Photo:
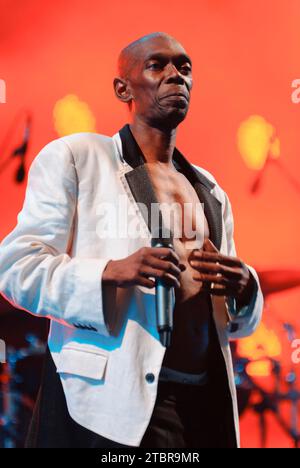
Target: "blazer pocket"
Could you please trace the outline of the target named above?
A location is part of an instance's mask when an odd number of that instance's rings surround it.
[[[72,374],[86,378],[98,380],[103,380],[106,368],[109,355],[102,353],[93,351],[91,352],[75,348],[63,348],[60,353],[59,362],[57,368],[57,372],[60,373]]]

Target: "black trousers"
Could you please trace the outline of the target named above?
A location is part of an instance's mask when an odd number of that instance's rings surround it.
[[[156,402],[150,422],[142,440],[140,446],[146,448],[219,448],[231,445],[228,439],[222,407],[214,398],[213,388],[208,384],[202,386],[165,382],[159,382]],[[41,386],[25,446],[29,448],[126,448],[131,447],[116,442],[96,434],[76,423],[69,415],[61,382],[49,351],[47,351],[43,380]]]
[[[141,443],[141,447],[150,448],[221,448],[226,441],[225,431],[217,407],[212,399],[210,383],[202,386],[165,382],[159,382],[157,397],[153,413],[149,424]]]

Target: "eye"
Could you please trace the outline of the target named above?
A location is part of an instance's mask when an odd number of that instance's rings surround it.
[[[162,64],[161,64],[158,62],[155,62],[151,63],[146,67],[151,69],[154,70],[158,70],[162,68]]]
[[[180,70],[184,72],[186,74],[191,73],[192,70],[191,69],[190,65],[182,65],[180,68]]]

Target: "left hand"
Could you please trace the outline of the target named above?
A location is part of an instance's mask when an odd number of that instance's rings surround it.
[[[221,254],[211,241],[206,237],[202,249],[195,249],[190,256],[189,262],[195,271],[193,279],[203,283],[203,290],[208,292],[213,295],[222,296],[233,296],[238,302],[239,306],[246,305],[249,303],[253,290],[253,278],[249,270],[245,264],[241,259]],[[214,287],[210,284],[214,282]]]

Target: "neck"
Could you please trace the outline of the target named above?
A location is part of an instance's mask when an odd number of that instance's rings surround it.
[[[140,148],[148,164],[149,163],[153,163],[164,164],[169,167],[173,168],[172,157],[175,146],[176,134],[176,129],[168,130],[164,130],[150,126],[136,116],[135,117],[130,125],[130,129]]]

